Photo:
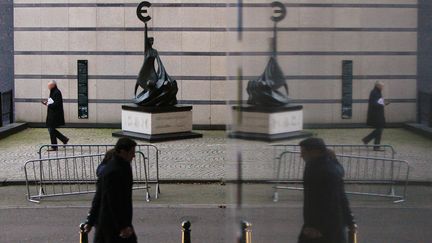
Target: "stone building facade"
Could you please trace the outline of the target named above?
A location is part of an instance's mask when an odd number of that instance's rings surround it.
[[[387,109],[387,119],[391,124],[416,121],[418,5],[416,0],[318,0],[286,0],[287,17],[278,24],[278,60],[287,78],[293,103],[304,105],[305,124],[365,124],[368,95],[376,80],[382,80],[386,85],[384,96],[393,103]],[[46,82],[56,79],[65,99],[66,122],[70,124],[118,124],[121,120],[121,105],[130,102],[136,77],[143,62],[143,24],[136,17],[137,0],[14,0],[14,74],[16,120],[37,123],[44,122],[46,110],[40,103],[41,98],[47,97]],[[239,100],[237,87],[243,88],[241,101],[247,99],[246,89],[247,80],[261,74],[268,60],[273,24],[270,19],[274,12],[267,1],[244,1],[242,24],[242,41],[238,40],[238,1],[206,0],[202,1],[186,0],[155,0],[149,11],[152,19],[149,23],[150,35],[155,37],[154,47],[158,49],[167,70],[179,83],[178,98],[181,104],[194,105],[193,124],[217,127],[230,122],[230,104]],[[353,60],[353,115],[351,119],[342,119],[341,114],[341,64],[343,60]],[[77,60],[89,60],[89,119],[78,119],[77,95]],[[236,66],[243,66],[243,86],[237,83]]]

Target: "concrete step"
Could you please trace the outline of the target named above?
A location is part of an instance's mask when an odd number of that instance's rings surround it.
[[[0,139],[2,139],[19,132],[27,128],[27,124],[25,123],[11,123],[13,124],[9,124],[2,127],[0,127]]]
[[[429,127],[423,124],[415,123],[407,123],[406,125],[405,123],[405,128],[415,133],[431,139],[432,139],[432,127]]]

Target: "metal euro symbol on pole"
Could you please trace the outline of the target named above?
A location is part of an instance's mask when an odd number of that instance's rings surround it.
[[[274,14],[277,16],[273,16],[272,15],[271,20],[275,22],[279,22],[285,18],[286,16],[286,8],[284,4],[280,2],[276,1],[271,3],[271,7],[274,8]]]
[[[151,7],[151,3],[147,1],[144,1],[140,3],[137,8],[137,16],[141,21],[145,23],[149,21],[152,18],[148,15],[148,11],[147,9]]]

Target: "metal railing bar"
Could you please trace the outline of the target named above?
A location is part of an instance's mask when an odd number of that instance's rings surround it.
[[[344,181],[346,185],[358,185],[358,187],[347,190],[348,194],[375,196],[390,198],[398,198],[399,200],[394,202],[400,202],[405,200],[409,176],[410,166],[408,162],[404,160],[398,160],[390,158],[385,158],[369,157],[356,155],[336,154],[336,156],[346,171]],[[274,201],[278,201],[278,189],[302,190],[301,186],[290,186],[281,184],[297,183],[301,185],[302,179],[301,173],[304,169],[305,162],[301,159],[299,151],[284,151],[279,155],[277,160],[276,177],[274,189]],[[401,194],[397,193],[395,185],[403,182],[402,186],[403,190]],[[390,168],[389,177],[386,172]],[[384,189],[390,187],[390,190],[386,191]],[[357,166],[354,169],[353,165]],[[346,152],[348,150],[342,150]],[[353,152],[353,150],[348,151]]]
[[[97,180],[96,171],[96,163],[95,159],[101,161],[104,154],[93,154],[89,155],[77,155],[61,157],[54,157],[27,161],[24,165],[24,169],[26,181],[27,199],[32,202],[39,202],[43,198],[56,196],[84,194],[94,192],[95,184]],[[132,161],[134,168],[134,190],[141,189],[146,189],[146,201],[150,200],[149,184],[146,160],[144,152],[136,151],[137,157]],[[37,193],[33,194],[33,188],[46,188],[46,185],[50,185],[50,190],[47,190],[43,193]],[[43,177],[45,168],[48,172],[48,178]],[[31,175],[29,168],[34,173]],[[150,182],[158,183],[158,181],[152,181]]]

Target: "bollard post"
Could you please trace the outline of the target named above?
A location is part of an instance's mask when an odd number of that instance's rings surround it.
[[[357,231],[355,230],[349,230],[348,233],[349,243],[358,243],[357,238]]]
[[[190,221],[183,221],[182,224],[182,243],[191,243],[191,231],[190,229],[191,225]]]
[[[88,243],[88,233],[86,233],[84,228],[85,224],[83,223],[82,222],[79,226],[80,230],[80,243]]]
[[[252,243],[252,228],[251,230],[252,224],[246,221],[242,221],[241,224],[241,236],[240,243]]]

